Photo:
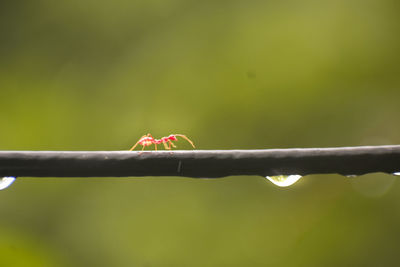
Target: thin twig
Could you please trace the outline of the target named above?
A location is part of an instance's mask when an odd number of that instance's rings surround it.
[[[375,146],[328,148],[278,149],[254,150],[220,150],[154,151],[137,152],[121,151],[0,151],[0,176],[35,177],[110,177],[143,176],[167,176],[200,177],[214,178],[235,175],[259,175],[264,176],[297,174],[301,175],[314,174],[336,173],[346,175],[359,175],[374,172],[381,172],[392,173],[400,171],[400,145],[395,146]]]

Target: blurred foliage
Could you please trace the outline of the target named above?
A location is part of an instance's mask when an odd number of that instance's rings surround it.
[[[200,149],[268,148],[400,144],[400,88],[400,4],[396,0],[312,1],[196,1],[192,0],[102,1],[0,1],[0,124],[0,148],[4,150],[127,150],[140,136],[149,132],[158,137],[178,132],[188,135]],[[397,261],[400,232],[400,186],[394,177],[381,173],[350,179],[336,175],[306,177],[290,188],[276,188],[265,179],[256,177],[232,177],[214,180],[172,178],[48,179],[22,179],[0,194],[0,266],[344,266],[388,266]],[[182,141],[183,150],[190,147]]]

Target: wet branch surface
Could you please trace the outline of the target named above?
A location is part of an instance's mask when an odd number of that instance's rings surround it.
[[[35,177],[118,177],[141,176],[177,176],[199,178],[215,178],[236,175],[258,175],[265,176],[299,174],[299,175],[336,173],[344,175],[360,175],[373,172],[379,172],[392,173],[400,171],[400,145],[393,146],[379,146],[320,148],[274,149],[250,150],[201,150],[169,151],[147,151],[143,152],[115,151],[0,151],[0,176]]]

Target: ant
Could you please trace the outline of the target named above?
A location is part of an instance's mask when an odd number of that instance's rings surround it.
[[[176,148],[175,144],[171,141],[178,141],[177,137],[181,137],[185,139],[191,144],[194,149],[195,147],[192,141],[184,135],[180,134],[172,134],[166,137],[162,137],[161,139],[154,139],[150,133],[142,136],[139,140],[129,151],[133,151],[136,147],[139,144],[143,146],[142,151],[143,151],[146,146],[150,146],[153,144],[155,145],[155,149],[157,152],[157,145],[162,143],[167,150],[171,150],[171,147]]]

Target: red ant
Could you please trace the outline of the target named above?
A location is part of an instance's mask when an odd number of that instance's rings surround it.
[[[166,137],[162,137],[161,139],[155,139],[151,136],[150,132],[149,134],[142,136],[139,140],[129,151],[133,151],[136,147],[139,144],[143,146],[142,151],[143,151],[146,146],[150,146],[153,144],[155,145],[155,149],[157,152],[157,145],[162,143],[167,150],[171,150],[171,147],[176,148],[176,147],[172,141],[178,141],[177,137],[181,137],[185,139],[191,144],[194,149],[195,147],[192,141],[184,135],[180,134],[172,134]]]

